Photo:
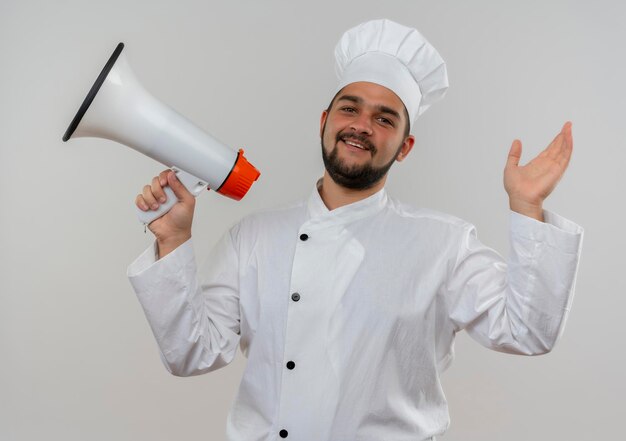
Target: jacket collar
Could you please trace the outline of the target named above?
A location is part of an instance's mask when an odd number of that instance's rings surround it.
[[[361,200],[338,208],[331,211],[327,208],[322,199],[319,192],[323,179],[319,179],[308,200],[307,208],[310,225],[322,227],[336,225],[340,225],[371,216],[379,212],[384,208],[388,201],[387,193],[384,187],[373,195]]]

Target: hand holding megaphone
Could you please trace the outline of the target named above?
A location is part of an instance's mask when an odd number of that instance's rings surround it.
[[[181,185],[188,194],[194,198],[198,196],[203,190],[207,188],[207,184],[200,181],[194,176],[172,167],[172,168],[161,173],[160,177],[154,178],[151,186],[145,186],[142,195],[146,203],[149,201],[147,210],[144,211],[137,200],[137,207],[141,210],[137,212],[138,219],[144,224],[149,225],[153,221],[168,213],[178,201],[181,196],[174,191],[174,188],[169,185],[167,175],[172,172],[175,182]],[[161,196],[165,197],[165,201],[160,201]],[[152,200],[150,192],[152,192],[152,197],[159,196]]]
[[[208,187],[223,195],[239,201],[243,197],[261,173],[245,159],[243,149],[236,152],[215,139],[175,111],[149,94],[136,79],[122,52],[125,44],[119,43],[103,69],[65,133],[63,141],[76,137],[96,137],[109,139],[126,145],[158,161],[174,170],[178,179],[194,197]],[[171,189],[166,187],[167,201],[156,210],[143,211],[138,209],[138,217],[144,224],[148,224],[168,212],[177,201]]]
[[[177,178],[175,173],[171,170],[167,169],[154,178],[150,184],[143,187],[141,194],[137,195],[135,203],[138,209],[142,212],[148,213],[161,210],[163,205],[173,202],[165,215],[154,220],[148,226],[157,239],[159,257],[162,257],[188,240],[191,236],[191,229],[195,205],[195,198]]]

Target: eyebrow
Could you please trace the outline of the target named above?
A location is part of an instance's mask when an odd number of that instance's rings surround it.
[[[401,120],[399,113],[393,109],[389,107],[382,105],[376,105],[375,108],[380,112],[384,113],[389,114]],[[336,100],[339,101],[345,100],[353,102],[357,104],[362,104],[364,100],[358,96],[348,95],[342,95]]]

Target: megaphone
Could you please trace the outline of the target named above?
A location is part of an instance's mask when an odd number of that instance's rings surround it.
[[[90,90],[63,136],[63,141],[79,137],[93,137],[109,139],[126,145],[154,159],[175,171],[178,178],[195,197],[208,187],[225,196],[238,200],[244,196],[260,175],[259,171],[245,159],[242,148],[237,152],[226,146],[146,91],[135,77],[123,53],[124,43],[119,43]],[[170,187],[166,187],[167,201],[154,211],[137,210],[140,221],[147,224],[167,213],[178,200]]]

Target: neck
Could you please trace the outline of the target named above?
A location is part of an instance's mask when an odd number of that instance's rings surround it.
[[[373,186],[367,189],[362,190],[358,189],[351,189],[343,187],[334,182],[327,172],[325,171],[319,191],[322,200],[326,206],[331,211],[342,206],[357,202],[374,194],[383,188],[387,177],[385,176]]]

